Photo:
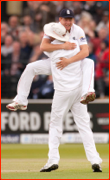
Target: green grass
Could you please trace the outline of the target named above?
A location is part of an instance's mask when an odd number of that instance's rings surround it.
[[[96,145],[97,149],[100,154],[100,155],[103,160],[102,166],[103,172],[101,173],[93,173],[91,168],[91,164],[87,161],[83,146],[82,144],[66,144],[60,145],[60,153],[61,159],[59,164],[59,168],[58,170],[46,173],[40,173],[39,170],[40,170],[42,166],[44,166],[47,161],[48,157],[47,158],[48,150],[48,145],[34,145],[28,144],[30,145],[12,144],[2,144],[1,147],[1,173],[2,171],[1,178],[4,179],[109,179],[109,145],[107,144],[98,144]]]

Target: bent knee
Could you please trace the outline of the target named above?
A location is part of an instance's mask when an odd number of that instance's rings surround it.
[[[84,59],[85,63],[92,64],[94,64],[94,61],[93,60],[89,58],[86,58]]]
[[[26,65],[26,70],[29,71],[33,70],[34,67],[32,63],[28,63],[30,64]]]
[[[89,68],[92,68],[94,65],[94,61],[92,59],[86,58],[82,60],[82,69],[87,68],[85,69]]]

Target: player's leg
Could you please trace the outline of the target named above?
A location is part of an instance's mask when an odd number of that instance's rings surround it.
[[[58,165],[60,158],[59,152],[58,148],[60,144],[60,140],[62,135],[62,124],[63,118],[67,108],[68,104],[68,92],[62,93],[62,91],[55,91],[54,98],[53,96],[52,108],[51,115],[51,119],[49,127],[49,146],[48,161],[46,165],[42,168],[41,168],[40,172],[46,172],[51,171],[57,169],[58,169]]]
[[[83,79],[82,94],[82,96],[80,102],[84,104],[88,104],[87,103],[94,100],[95,98],[94,82],[94,61],[88,58],[84,58],[86,59],[83,59],[81,65],[82,65]]]
[[[55,91],[55,92],[52,105],[51,118],[49,129],[49,151],[48,156],[49,158],[47,163],[41,170],[41,172],[49,171],[54,170],[58,168],[58,165],[60,158],[58,147],[59,147],[60,141],[62,135],[63,125],[63,120],[65,116],[71,107],[74,101],[77,101],[77,97],[78,97],[81,91],[81,88],[79,88],[72,91],[68,91],[64,92],[60,91]],[[76,93],[76,97],[75,95]],[[52,166],[52,170],[51,168]]]
[[[100,171],[101,173],[100,164],[102,161],[102,160],[99,155],[96,149],[92,131],[90,127],[90,119],[89,115],[87,111],[87,106],[82,104],[78,102],[76,103],[75,103],[71,109],[72,115],[73,113],[74,120],[77,126],[82,139],[86,154],[88,161],[90,161],[92,165],[96,165],[99,166],[99,173]]]
[[[45,59],[47,60],[39,60],[35,62],[31,63],[29,63],[26,67],[19,80],[17,87],[17,94],[15,98],[13,99],[14,103],[14,104],[12,103],[6,106],[9,109],[15,111],[18,109],[25,110],[27,107],[28,102],[27,98],[29,94],[32,82],[35,75],[44,74],[49,75],[51,74],[51,70],[50,59]]]

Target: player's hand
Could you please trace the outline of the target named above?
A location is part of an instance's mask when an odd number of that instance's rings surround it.
[[[71,50],[76,48],[78,46],[74,43],[66,42],[63,44],[62,45],[64,50]]]
[[[61,57],[59,62],[56,63],[56,67],[61,70],[69,64],[69,59],[67,59],[63,57]]]

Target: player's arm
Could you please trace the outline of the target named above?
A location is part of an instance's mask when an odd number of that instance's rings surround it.
[[[87,44],[83,44],[85,45],[80,45],[80,52],[78,53],[74,56],[68,59],[69,60],[69,64],[83,59],[87,57],[88,55],[89,57],[89,49]]]
[[[68,59],[67,59],[63,57],[60,58],[61,61],[56,63],[57,68],[62,70],[63,68],[70,64],[74,62],[76,62],[83,59],[89,55],[89,51],[88,46],[86,43],[85,45],[81,45],[80,48],[80,52],[78,53],[74,56]]]
[[[80,48],[80,52],[78,53],[74,56],[68,59],[64,58],[60,58],[61,61],[57,63],[56,64],[57,68],[62,70],[63,68],[70,64],[74,62],[76,62],[83,59],[89,55],[89,50],[86,39],[84,31],[80,28],[79,29],[79,33],[78,31],[77,37]]]
[[[63,49],[67,50],[71,50],[75,48],[76,48],[76,44],[74,43],[66,42],[62,44],[51,44],[52,40],[51,39],[43,38],[41,43],[40,47],[42,50],[43,51],[51,52],[57,50]]]

